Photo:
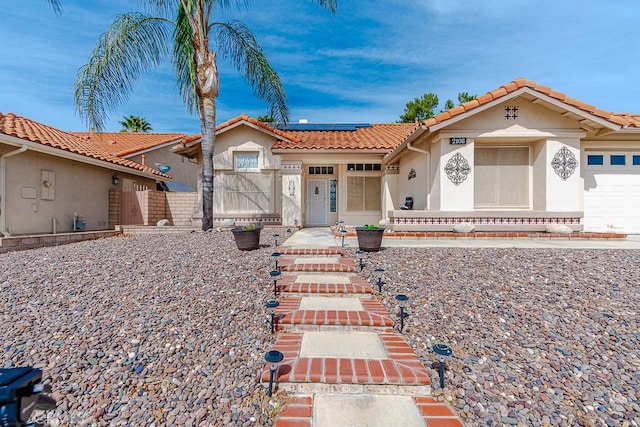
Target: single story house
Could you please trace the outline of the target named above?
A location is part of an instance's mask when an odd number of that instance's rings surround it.
[[[547,224],[564,224],[575,230],[640,233],[640,114],[605,112],[522,77],[468,102],[416,124],[321,124],[299,123],[283,125],[263,123],[244,115],[217,125],[214,158],[214,216],[219,220],[230,218],[240,222],[260,220],[290,226],[327,226],[342,220],[351,226],[387,220],[388,228],[399,231],[451,230],[456,223],[471,222],[480,230],[543,230]],[[184,139],[173,151],[191,159],[201,160],[199,135]],[[413,199],[412,209],[401,209],[407,196]]]
[[[155,189],[157,181],[170,181],[171,177],[156,169],[131,160],[113,155],[91,141],[12,113],[0,113],[0,232],[6,236],[12,235],[60,232],[69,232],[81,225],[87,230],[102,230],[113,229],[115,219],[120,212],[113,212],[113,195],[124,186]],[[74,221],[77,216],[81,218],[80,222]]]

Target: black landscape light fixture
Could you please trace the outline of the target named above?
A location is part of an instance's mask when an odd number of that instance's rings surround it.
[[[292,229],[291,228],[287,228],[286,233],[287,231],[287,237],[290,237],[292,233]]]
[[[345,239],[347,232],[347,230],[343,228],[340,230],[341,236],[341,247],[344,248],[345,244]]]
[[[274,240],[275,244],[275,247],[277,247],[279,243],[279,239],[280,235],[277,233],[273,233],[272,236]]]
[[[377,280],[376,284],[378,287],[378,292],[381,293],[382,286],[384,283],[382,279],[385,271],[383,268],[377,268],[374,270],[375,276],[376,274]]]
[[[444,389],[444,377],[446,366],[446,362],[448,358],[452,355],[452,349],[446,344],[435,344],[432,348],[434,352],[438,356],[438,361],[432,365],[435,369],[436,366],[438,369],[440,384],[440,388]]]
[[[271,333],[275,333],[275,309],[279,306],[279,302],[276,300],[269,300],[266,302],[266,306],[268,310],[270,315],[270,319]]]
[[[267,363],[269,363],[269,383],[267,395],[270,397],[272,396],[273,387],[273,383],[275,375],[275,371],[277,370],[279,363],[283,360],[284,356],[280,351],[275,350],[271,350],[266,353],[264,358]]]
[[[359,268],[360,272],[362,272],[364,265],[364,261],[363,256],[364,258],[365,251],[364,251],[360,249],[356,251],[359,261]]]
[[[279,271],[278,264],[279,258],[281,255],[281,253],[279,252],[273,252],[271,255],[272,258],[275,262],[275,270],[278,271]]]
[[[405,306],[407,302],[409,299],[409,297],[403,294],[399,294],[394,298],[398,301],[400,308],[400,333],[403,333],[404,325],[404,320],[406,316],[408,316],[409,315],[405,313]]]
[[[273,281],[274,285],[274,298],[277,298],[278,290],[277,284],[277,280],[280,278],[281,272],[276,270],[269,272],[270,277]]]
[[[341,231],[345,229],[344,224],[344,220],[339,220],[338,223],[339,230]]]

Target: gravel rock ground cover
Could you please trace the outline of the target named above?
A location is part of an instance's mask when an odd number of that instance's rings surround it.
[[[266,276],[273,266],[270,256],[273,246],[249,252],[237,251],[230,232],[114,238],[0,255],[0,366],[34,365],[41,368],[59,403],[57,409],[40,416],[53,425],[273,425],[274,402],[282,404],[287,396],[277,395],[269,399],[258,382],[264,354],[274,342],[268,328],[264,302],[271,297],[272,284]],[[429,350],[436,341],[451,344],[455,355],[449,364],[444,391],[437,388],[437,372],[431,371],[435,395],[454,406],[466,425],[639,426],[640,418],[639,265],[640,251],[592,250],[423,248],[410,249],[392,248],[368,255],[363,275],[373,281],[373,268],[387,269],[381,300],[393,315],[398,311],[393,296],[402,292],[412,297],[405,335],[427,366],[435,357]],[[271,244],[271,232],[287,235],[282,229],[264,229],[261,242]],[[355,258],[355,249],[349,248],[346,255]]]
[[[51,383],[58,408],[38,417],[52,425],[181,425],[272,425],[274,409],[258,381],[264,355],[274,342],[266,323],[265,301],[271,297],[272,283],[267,276],[272,267],[272,246],[246,252],[237,251],[231,232],[112,238],[0,255],[0,367],[33,365],[44,370],[45,382]],[[278,231],[285,237],[284,230],[265,228],[260,242],[271,244],[271,233]]]
[[[640,251],[606,250],[493,249],[431,248],[407,249],[391,248],[369,255],[365,272],[373,283],[373,269],[380,267],[387,269],[381,301],[397,319],[398,309],[393,297],[401,292],[412,297],[405,336],[427,366],[436,358],[430,350],[434,343],[445,342],[453,348],[454,356],[447,367],[445,390],[439,389],[437,371],[431,371],[435,395],[453,405],[467,426],[640,426],[640,270]]]

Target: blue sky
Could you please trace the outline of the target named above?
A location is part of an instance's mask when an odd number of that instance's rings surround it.
[[[640,13],[640,2],[627,0],[601,2],[578,0],[379,0],[341,0],[336,17],[309,0],[256,0],[248,10],[228,11],[216,20],[240,19],[251,27],[281,78],[288,96],[292,122],[305,117],[311,122],[394,122],[403,111],[406,102],[427,92],[435,92],[443,103],[463,91],[480,95],[522,76],[608,111],[640,112],[640,33],[637,22]],[[44,0],[4,0],[0,22],[0,112],[12,112],[64,130],[87,130],[74,109],[73,88],[78,68],[84,64],[97,39],[118,13],[137,10],[133,0],[62,0],[63,14],[57,18]],[[122,116],[132,114],[146,118],[156,131],[198,133],[198,117],[188,114],[175,87],[170,62],[141,78],[128,102],[111,113],[105,130],[118,131]],[[218,101],[218,123],[244,112],[255,117],[268,111],[266,104],[256,99],[236,71],[220,60],[221,92]]]

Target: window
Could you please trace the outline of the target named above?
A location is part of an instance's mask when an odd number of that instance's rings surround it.
[[[381,177],[357,177],[347,177],[347,211],[366,211],[381,210]]]
[[[309,166],[308,171],[309,171],[309,175],[333,175],[334,173],[334,167],[332,166]]]
[[[475,149],[474,179],[475,207],[529,207],[529,147],[484,148]]]
[[[350,171],[381,171],[381,164],[377,163],[361,163],[357,164],[348,164],[347,166],[347,170]]]
[[[587,158],[587,165],[603,165],[604,161],[604,156],[602,155],[588,155]]]
[[[235,154],[234,159],[235,164],[234,165],[234,170],[259,170],[259,164],[258,162],[259,158],[259,153],[242,153],[240,154]]]
[[[626,156],[624,155],[611,155],[610,158],[610,165],[620,166],[620,165],[624,166],[626,163]]]
[[[640,166],[640,155],[633,155],[632,164],[635,166]]]
[[[273,173],[228,173],[223,175],[224,179],[223,204],[225,212],[240,213],[268,213],[273,212],[272,200],[273,200]]]

